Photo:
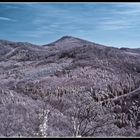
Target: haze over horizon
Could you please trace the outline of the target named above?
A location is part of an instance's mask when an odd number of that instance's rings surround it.
[[[21,4],[17,3],[13,3],[4,4],[0,3],[0,31],[1,29],[0,35],[0,39],[21,42],[29,42],[34,44],[43,45],[55,41],[65,35],[76,37],[97,43],[109,46],[117,47],[140,48],[139,44],[140,44],[139,38],[140,38],[139,30],[140,20],[139,16],[140,14],[140,4],[138,3],[104,3],[101,4],[97,3],[67,3],[69,4],[64,3],[58,4],[60,3],[51,4],[53,3],[23,3]]]

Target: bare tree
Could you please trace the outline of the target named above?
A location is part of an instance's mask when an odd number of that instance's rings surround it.
[[[105,126],[110,124],[112,119],[111,116],[112,118],[111,114],[110,117],[108,114],[104,114],[104,110],[101,104],[100,105],[95,102],[91,96],[86,96],[90,94],[87,92],[77,92],[79,91],[75,89],[71,94],[67,97],[71,103],[71,107],[63,113],[67,115],[68,119],[68,120],[70,124],[71,130],[70,128],[71,134],[75,137],[85,137],[92,136],[96,135],[96,133],[100,130],[101,132],[101,128],[102,128]]]
[[[36,134],[35,135],[40,137],[44,137],[44,138],[48,136],[48,129],[49,125],[48,127],[49,116],[52,110],[52,108],[50,108],[50,106],[46,103],[42,105],[38,114],[38,118],[39,124],[38,122],[39,126],[38,124],[38,130]]]
[[[43,137],[47,137],[47,132],[48,124],[47,126],[48,120],[48,116],[50,112],[50,110],[48,109],[46,110],[42,110],[42,113],[40,113],[39,118],[40,120],[39,131],[38,135],[39,133],[39,136]]]

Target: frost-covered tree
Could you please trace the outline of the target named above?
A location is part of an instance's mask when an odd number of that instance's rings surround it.
[[[43,109],[41,113],[39,113],[39,122],[40,120],[39,129],[39,133],[38,131],[37,135],[43,137],[47,137],[48,123],[48,118],[50,111],[49,109]]]

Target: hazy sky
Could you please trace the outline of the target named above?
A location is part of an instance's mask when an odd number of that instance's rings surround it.
[[[111,46],[118,47],[128,47],[135,48],[140,47],[140,3],[68,3],[24,3],[4,4],[0,3],[0,39],[4,39],[6,40],[28,42],[38,44],[46,44],[56,40],[63,36],[68,35],[81,38],[98,43]]]

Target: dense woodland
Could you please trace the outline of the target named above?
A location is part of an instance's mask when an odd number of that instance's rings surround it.
[[[69,36],[65,36],[60,39],[52,43],[46,45],[40,46],[24,42],[13,42],[4,40],[0,40],[0,122],[0,136],[3,137],[102,137],[119,136],[136,137],[140,136],[140,54],[140,49],[116,48],[93,43],[85,40]]]

